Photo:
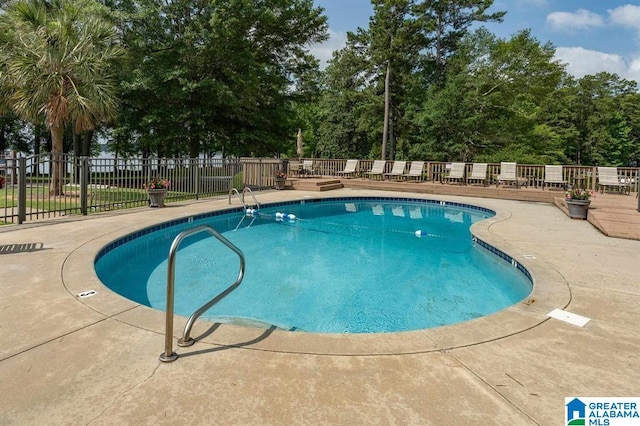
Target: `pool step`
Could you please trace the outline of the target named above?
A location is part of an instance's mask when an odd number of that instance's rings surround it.
[[[292,179],[291,182],[293,189],[298,190],[312,191],[316,191],[320,192],[343,188],[343,186],[339,179],[321,178],[302,178],[298,179]]]

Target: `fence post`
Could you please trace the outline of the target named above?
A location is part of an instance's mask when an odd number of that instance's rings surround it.
[[[27,189],[26,174],[26,157],[17,157],[18,168],[17,173],[18,171],[18,224],[22,224],[26,219],[26,193]],[[14,175],[13,179],[15,179],[15,168],[12,175]],[[14,164],[16,160],[13,160]]]
[[[202,160],[202,165],[200,162],[199,158],[195,158],[190,160],[192,165],[195,169],[194,177],[195,193],[195,199],[198,200],[199,198],[199,192],[201,177],[201,165],[203,169],[204,167],[206,162],[206,158]]]
[[[242,185],[243,189],[246,185],[247,187],[248,175],[248,169],[246,165],[247,164],[246,162],[242,162],[241,158],[238,158],[237,162],[238,161],[241,168],[242,176]],[[231,182],[230,186],[230,190],[233,186],[233,182]]]
[[[88,214],[88,193],[89,171],[89,158],[85,157],[81,157],[75,161],[79,161],[79,163],[75,169],[79,169],[80,200],[81,205],[80,206],[82,216]]]
[[[259,158],[259,189],[262,191],[264,187],[263,184],[264,179],[263,172],[263,167],[262,158]]]
[[[16,160],[17,159],[17,155],[15,150],[13,150],[11,154],[11,159],[12,157],[13,161],[10,161],[9,164],[12,164],[11,175],[11,184],[14,185],[16,184],[17,173],[16,166],[18,164]],[[25,172],[26,174],[26,169]]]

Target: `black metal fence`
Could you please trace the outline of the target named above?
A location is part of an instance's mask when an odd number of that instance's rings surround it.
[[[4,181],[4,188],[0,189],[0,223],[22,223],[26,221],[69,215],[84,215],[111,210],[148,205],[148,196],[144,188],[145,184],[155,177],[170,181],[170,187],[165,201],[169,203],[182,200],[196,199],[226,195],[232,187],[243,187],[242,164],[239,159],[217,158],[192,158],[182,159],[133,158],[127,159],[74,157],[63,155],[40,154],[35,156],[2,158],[0,173]]]

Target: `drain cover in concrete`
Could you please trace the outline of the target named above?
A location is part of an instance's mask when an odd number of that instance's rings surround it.
[[[555,309],[546,315],[548,316],[577,326],[582,327],[587,324],[590,320],[590,318],[585,317],[569,312],[559,309]]]

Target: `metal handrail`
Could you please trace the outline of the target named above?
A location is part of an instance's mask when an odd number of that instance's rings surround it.
[[[244,204],[244,196],[247,191],[251,196],[256,204],[258,211],[260,208],[260,204],[257,200],[253,192],[250,187],[246,186],[245,186],[242,193],[242,200]],[[245,205],[247,205],[246,202]]]
[[[244,214],[243,216],[237,225],[234,229],[234,231],[237,231],[247,217],[249,217],[251,218],[251,222],[245,227],[247,228],[251,227],[257,218],[257,216],[250,215]]]
[[[248,207],[244,201],[244,197],[240,195],[239,191],[235,188],[235,187],[230,189],[229,194],[228,200],[228,204],[231,204],[231,198],[233,193],[235,193],[242,205],[246,208]]]
[[[195,320],[219,301],[225,297],[239,285],[243,280],[245,268],[245,258],[243,252],[236,246],[209,225],[203,225],[181,232],[174,240],[169,251],[168,262],[167,283],[166,319],[165,342],[165,351],[160,356],[160,361],[165,362],[170,362],[175,360],[178,356],[173,350],[174,293],[175,281],[175,258],[181,242],[187,237],[202,232],[207,232],[216,238],[237,254],[240,260],[240,268],[238,276],[235,282],[226,289],[193,313],[188,319],[184,329],[183,336],[178,342],[178,346],[190,346],[195,342],[190,336],[191,329]]]

